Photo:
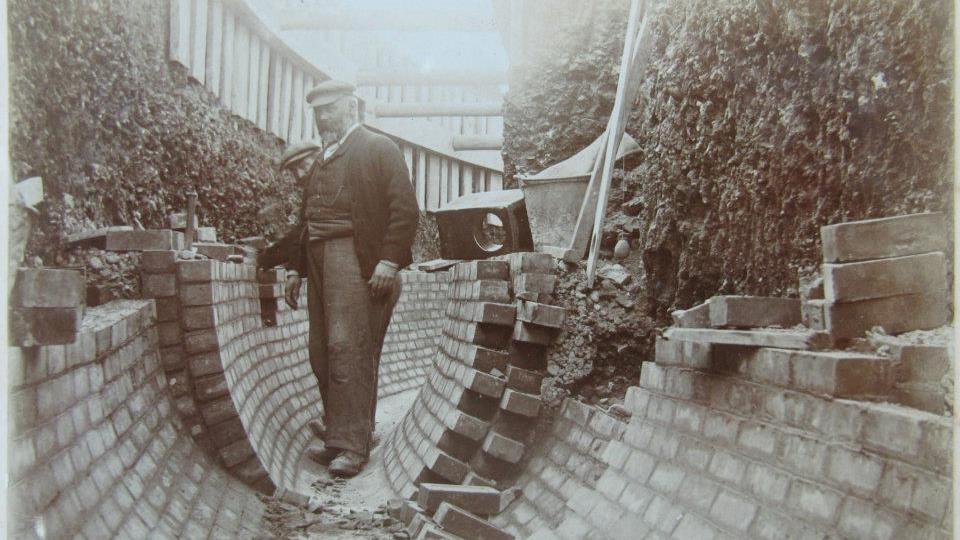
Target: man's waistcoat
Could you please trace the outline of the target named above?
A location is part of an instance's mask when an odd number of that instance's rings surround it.
[[[413,186],[403,157],[395,143],[387,137],[372,132],[362,126],[353,132],[327,161],[328,166],[342,160],[335,169],[345,175],[345,190],[350,190],[354,242],[362,276],[368,279],[379,260],[389,260],[403,267],[412,262],[411,249],[419,216],[419,211]],[[304,192],[299,218],[297,241],[292,248],[290,267],[306,276],[306,249],[308,240],[306,208],[307,198]]]

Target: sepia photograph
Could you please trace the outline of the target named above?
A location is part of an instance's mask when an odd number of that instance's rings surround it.
[[[0,332],[6,339],[0,399],[0,539],[740,540],[947,540],[960,537],[956,395],[956,176],[958,3],[945,0],[1,0],[0,16],[0,170],[4,171],[1,256],[7,257]]]

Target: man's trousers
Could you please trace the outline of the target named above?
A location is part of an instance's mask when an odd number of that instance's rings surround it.
[[[311,241],[308,247],[309,356],[323,402],[326,447],[352,451],[367,457],[375,419],[379,360],[387,327],[401,289],[399,274],[392,292],[377,298],[371,297],[368,283],[361,276],[352,236],[324,241]]]

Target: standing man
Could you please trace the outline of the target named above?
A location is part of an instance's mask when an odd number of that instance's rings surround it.
[[[358,102],[352,85],[338,81],[325,81],[307,93],[306,100],[314,110],[315,120],[324,149],[305,177],[298,232],[292,251],[285,293],[288,304],[295,308],[302,277],[308,277],[309,341],[310,362],[319,384],[324,410],[323,450],[308,448],[309,458],[328,464],[330,473],[339,476],[353,476],[363,468],[369,455],[375,415],[379,359],[386,328],[400,292],[398,269],[412,262],[411,249],[420,213],[405,161],[397,145],[388,138],[370,131],[359,124]]]
[[[286,149],[281,156],[279,167],[280,172],[287,170],[293,175],[298,184],[302,187],[307,173],[313,164],[320,156],[322,150],[321,146],[312,141],[305,141],[293,145]],[[279,240],[269,246],[257,255],[257,268],[271,268],[275,266],[288,263],[290,259],[291,247],[298,237],[300,231],[298,225],[291,229]]]

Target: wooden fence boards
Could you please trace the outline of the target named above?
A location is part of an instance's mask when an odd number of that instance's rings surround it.
[[[207,26],[208,3],[207,0],[192,0],[191,21],[191,47],[190,76],[201,84],[205,81],[206,70],[205,68],[208,24]]]
[[[219,96],[221,89],[220,83],[223,35],[223,8],[221,0],[209,0],[208,27],[206,44],[205,75],[204,84],[213,94]]]
[[[190,22],[190,0],[170,0],[170,14],[169,43],[170,59],[179,63],[184,66],[189,68],[190,64],[190,31],[191,27]]]

